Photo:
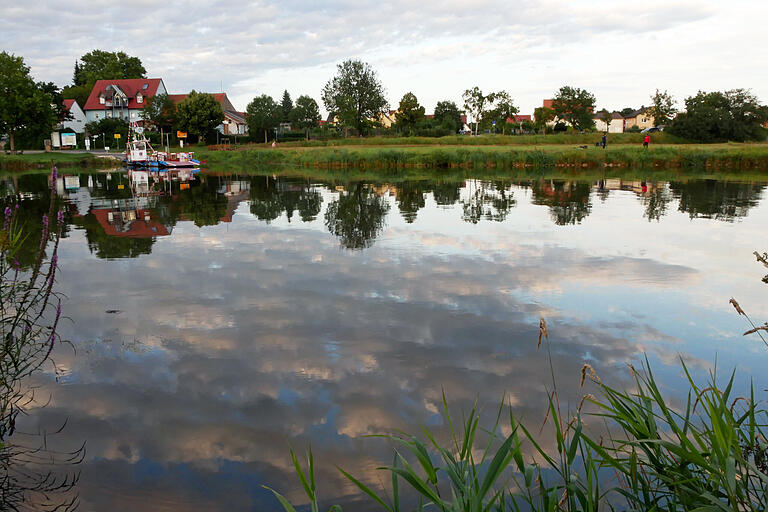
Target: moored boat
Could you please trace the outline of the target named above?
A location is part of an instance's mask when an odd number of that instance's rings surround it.
[[[155,151],[152,147],[150,143],[143,134],[143,128],[136,125],[133,121],[129,126],[128,142],[126,146],[126,153],[124,162],[127,166],[135,168],[156,168],[160,169],[171,168],[181,168],[198,167],[201,163],[194,158],[193,152],[180,152],[176,153]]]

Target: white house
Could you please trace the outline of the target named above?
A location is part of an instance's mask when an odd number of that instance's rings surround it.
[[[593,117],[598,132],[619,133],[624,133],[624,118],[619,112],[612,112],[610,122],[606,123],[601,117],[599,113]]]
[[[56,127],[59,129],[70,129],[76,133],[85,133],[86,115],[75,99],[68,99],[63,101],[63,104],[66,110],[71,116],[71,118],[63,121]]]

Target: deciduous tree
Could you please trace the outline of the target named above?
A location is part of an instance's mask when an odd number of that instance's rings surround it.
[[[337,115],[343,125],[356,128],[359,135],[363,133],[366,127],[366,120],[370,118],[376,118],[380,113],[388,108],[384,89],[380,82],[376,73],[370,65],[358,60],[347,60],[338,65],[336,76],[327,82],[322,91],[322,99],[328,111]]]
[[[297,97],[296,104],[291,114],[291,120],[297,126],[305,131],[307,140],[309,140],[309,136],[311,129],[317,126],[321,117],[318,104],[314,99],[305,95]]]
[[[554,99],[553,104],[553,109],[557,118],[568,123],[576,130],[583,130],[592,128],[594,126],[593,115],[596,100],[594,95],[583,89],[565,86],[559,90]]]
[[[494,132],[501,128],[502,134],[506,134],[507,122],[508,119],[515,119],[512,117],[520,111],[515,107],[512,99],[508,92],[504,91],[500,91],[489,94],[487,98],[488,109],[484,116],[491,123],[495,122],[495,127]]]
[[[455,102],[447,100],[437,102],[434,112],[434,120],[444,126],[450,126],[455,133],[463,127],[462,116],[463,112],[459,110],[459,109]]]
[[[676,112],[674,98],[667,91],[661,92],[656,88],[656,92],[651,97],[652,105],[648,110],[648,114],[653,117],[655,126],[663,126],[668,124]]]
[[[121,79],[146,78],[146,71],[139,57],[130,56],[123,52],[109,52],[101,50],[94,50],[80,57],[79,61],[76,61],[73,74],[73,85],[63,88],[62,93],[65,99],[75,99],[81,107],[84,105],[96,81],[100,79]]]
[[[418,122],[424,118],[425,111],[424,107],[420,105],[416,96],[412,93],[408,92],[401,98],[398,109],[397,116],[397,124],[405,129],[409,134],[413,134],[414,127]]]
[[[475,134],[477,136],[479,124],[483,117],[488,99],[479,88],[476,86],[471,89],[468,89],[463,93],[462,98],[464,102],[464,107],[467,113],[475,124]]]
[[[181,129],[190,133],[198,135],[201,141],[204,142],[207,135],[213,131],[224,119],[224,115],[220,103],[210,94],[197,92],[193,89],[185,100],[180,103],[177,107],[177,119],[178,125]]]
[[[686,111],[677,115],[667,130],[675,135],[701,142],[736,141],[758,140],[765,137],[765,130],[761,127],[768,119],[768,107],[761,105],[758,100],[749,90],[737,89],[723,92],[700,92],[696,95],[685,100]]]
[[[170,97],[166,94],[159,94],[147,99],[140,114],[141,118],[146,121],[151,123],[158,128],[162,130],[170,130],[176,121],[177,113],[176,105]]]
[[[533,115],[535,128],[540,131],[544,131],[546,127],[547,123],[554,121],[555,117],[555,113],[553,109],[546,107],[542,106],[534,109]]]
[[[10,150],[15,153],[15,142],[16,134],[23,130],[37,134],[44,134],[50,132],[54,125],[58,122],[61,111],[56,104],[57,99],[50,92],[51,87],[56,90],[53,84],[36,83],[29,74],[29,68],[25,65],[22,57],[0,51],[0,134],[8,134]]]
[[[246,121],[248,125],[249,131],[253,136],[262,131],[264,132],[264,142],[268,142],[268,132],[277,126],[280,122],[282,115],[282,110],[281,106],[277,104],[271,96],[266,95],[262,95],[254,98],[248,105],[246,109]]]

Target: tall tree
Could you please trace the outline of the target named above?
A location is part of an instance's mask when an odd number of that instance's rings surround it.
[[[284,90],[281,103],[282,115],[282,122],[289,122],[291,119],[291,114],[294,107],[293,102],[290,95],[287,90]]]
[[[264,142],[268,142],[268,132],[277,126],[280,122],[282,115],[282,110],[281,106],[277,104],[271,96],[266,95],[262,95],[254,98],[248,105],[246,109],[246,121],[248,125],[249,131],[253,136],[262,131],[264,132]]]
[[[354,127],[361,136],[365,130],[368,119],[377,117],[380,113],[388,108],[384,89],[378,78],[377,74],[370,65],[358,60],[347,60],[337,66],[337,75],[327,82],[322,91],[322,99],[328,111],[337,115],[344,126]]]
[[[677,115],[668,128],[669,133],[700,142],[737,141],[757,140],[766,137],[762,125],[768,121],[768,107],[761,105],[758,100],[749,90],[737,89],[723,92],[700,92],[695,96],[685,99],[686,111]]]
[[[56,99],[46,90],[50,84],[37,84],[29,74],[29,68],[25,65],[22,57],[0,51],[0,134],[7,134],[9,138],[10,151],[15,152],[15,138],[17,133],[22,130],[33,131],[38,134],[48,133],[59,120],[60,111],[54,103]]]
[[[534,123],[535,128],[540,131],[544,131],[546,127],[547,123],[553,122],[555,118],[555,114],[554,110],[544,106],[535,108],[533,113]]]
[[[512,99],[508,92],[503,91],[496,92],[489,94],[487,98],[488,106],[488,110],[483,116],[491,122],[495,122],[496,130],[501,127],[502,134],[506,134],[507,120],[511,118],[514,119],[514,115],[518,113],[519,109],[515,107]]]
[[[583,89],[564,86],[559,90],[554,99],[553,104],[553,109],[558,119],[565,121],[570,124],[575,130],[582,130],[594,127],[593,114],[596,100],[594,95]]]
[[[674,98],[667,91],[661,92],[656,88],[656,92],[651,97],[652,104],[648,111],[649,114],[653,117],[655,126],[663,126],[668,124],[676,112]]]
[[[463,126],[462,117],[463,112],[459,110],[459,109],[455,102],[447,100],[437,102],[434,111],[434,119],[442,125],[449,126],[456,132],[460,130]]]
[[[306,132],[306,140],[309,140],[309,136],[311,129],[317,126],[321,117],[318,104],[314,99],[305,95],[297,97],[296,104],[291,114],[291,121]]]
[[[478,127],[484,113],[488,99],[479,88],[476,86],[471,89],[466,89],[461,98],[464,100],[464,108],[475,124],[475,136],[478,132]]]
[[[419,104],[417,97],[413,93],[408,92],[401,98],[398,109],[396,122],[411,134],[417,122],[424,119],[425,112],[425,108]]]
[[[325,224],[330,233],[338,237],[342,246],[348,249],[364,249],[370,247],[383,229],[390,206],[385,198],[376,194],[371,187],[359,182],[351,186],[347,191],[340,193],[338,199],[331,202],[328,206],[325,213]]]
[[[146,78],[146,71],[139,58],[130,56],[123,52],[109,52],[101,50],[94,50],[80,57],[80,61],[76,61],[73,76],[73,82],[71,86],[65,87],[62,91],[64,98],[76,100],[81,107],[84,105],[96,81],[100,79],[119,79]]]
[[[205,142],[206,136],[212,132],[224,119],[224,114],[222,110],[221,105],[211,94],[205,93],[200,93],[192,90],[185,100],[180,103],[177,107],[177,114],[178,124],[181,129],[199,136],[202,142]]]

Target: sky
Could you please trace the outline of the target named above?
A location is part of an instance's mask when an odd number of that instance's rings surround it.
[[[266,93],[278,100],[286,89],[294,99],[303,93],[315,97],[322,109],[321,90],[343,60],[353,58],[369,62],[378,73],[393,109],[405,92],[413,92],[430,113],[437,101],[448,99],[461,104],[462,91],[477,85],[485,92],[508,90],[522,114],[529,114],[563,85],[585,88],[595,94],[598,108],[619,109],[647,104],[654,89],[668,90],[679,102],[700,90],[751,89],[763,103],[768,101],[768,52],[764,51],[764,23],[768,16],[768,3],[763,0],[609,0],[411,1],[330,0],[316,3],[291,0],[185,2],[136,0],[118,5],[110,1],[70,2],[42,0],[33,7],[20,2],[0,0],[0,50],[23,56],[36,79],[69,85],[76,58],[94,49],[125,52],[141,59],[150,77],[162,77],[170,93],[226,91],[236,108],[243,110],[253,97]]]

